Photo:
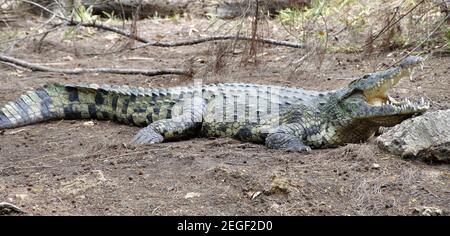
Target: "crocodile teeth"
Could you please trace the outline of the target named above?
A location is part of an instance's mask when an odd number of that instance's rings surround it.
[[[399,104],[399,102],[397,101],[392,97],[388,95],[387,96],[389,101],[393,104]]]

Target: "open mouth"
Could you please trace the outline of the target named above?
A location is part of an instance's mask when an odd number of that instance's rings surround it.
[[[392,75],[379,80],[376,85],[371,88],[364,91],[364,95],[368,104],[372,107],[376,107],[387,108],[387,110],[392,110],[398,113],[415,113],[422,112],[426,111],[429,107],[429,103],[422,97],[417,101],[411,101],[407,98],[400,101],[398,101],[391,97],[388,93],[389,89],[393,88],[400,80],[403,77],[408,76],[412,76],[413,68],[405,68],[397,71],[392,74]]]
[[[396,110],[397,111],[404,111],[419,112],[423,110],[425,110],[429,108],[429,103],[425,101],[425,100],[422,96],[421,99],[417,101],[411,101],[407,98],[401,101],[398,101],[388,95],[384,96],[386,97],[379,97],[371,98],[367,100],[367,103],[374,107],[384,107]]]

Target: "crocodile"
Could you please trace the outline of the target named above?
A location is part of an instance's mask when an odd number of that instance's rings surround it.
[[[123,85],[71,84],[50,83],[34,90],[26,92],[15,100],[5,104],[0,110],[0,129],[8,129],[49,120],[62,119],[89,119],[110,120],[125,124],[143,127],[130,142],[134,145],[150,144],[196,137],[231,137],[239,140],[264,144],[269,148],[298,152],[309,152],[313,148],[327,148],[367,141],[382,127],[394,126],[404,120],[427,111],[429,104],[423,98],[413,102],[407,99],[398,102],[388,95],[388,91],[396,85],[402,77],[410,76],[414,68],[424,62],[420,56],[409,56],[400,62],[397,66],[381,71],[366,74],[352,81],[346,86],[336,90],[318,91],[310,91],[298,88],[268,85],[231,83],[221,84],[205,84],[195,83],[191,86],[163,88],[153,88],[131,87]]]

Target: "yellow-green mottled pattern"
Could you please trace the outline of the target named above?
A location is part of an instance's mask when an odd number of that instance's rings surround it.
[[[338,90],[320,92],[279,86],[248,84],[215,84],[184,87],[160,88],[147,88],[111,85],[81,84],[50,84],[36,90],[27,92],[16,100],[5,104],[0,110],[0,129],[16,127],[52,119],[104,119],[137,126],[144,126],[133,139],[133,143],[140,144],[161,142],[167,140],[193,137],[199,135],[214,137],[232,137],[242,140],[263,143],[268,147],[295,151],[308,151],[311,147],[318,148],[331,147],[347,143],[364,141],[371,137],[380,126],[392,126],[414,115],[425,112],[429,106],[424,101],[413,103],[409,102],[398,105],[387,103],[375,106],[370,104],[372,98],[390,100],[383,97],[390,88],[396,84],[401,76],[408,75],[414,66],[423,61],[418,57],[408,57],[396,67],[387,70],[365,75]]]

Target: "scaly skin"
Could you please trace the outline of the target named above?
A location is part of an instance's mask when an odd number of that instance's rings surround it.
[[[320,92],[276,86],[248,84],[215,84],[185,87],[150,89],[111,85],[79,84],[50,84],[36,90],[28,92],[0,109],[0,129],[12,128],[44,121],[58,119],[91,119],[110,120],[143,127],[132,140],[132,144],[146,144],[201,136],[214,137],[231,137],[245,141],[264,143],[270,148],[301,152],[309,151],[313,148],[324,148],[364,141],[371,137],[382,126],[393,126],[414,115],[424,113],[428,108],[428,104],[422,100],[416,103],[395,101],[387,95],[387,91],[397,83],[401,77],[410,75],[412,68],[423,61],[420,57],[411,56],[394,68],[366,75],[337,90]]]

